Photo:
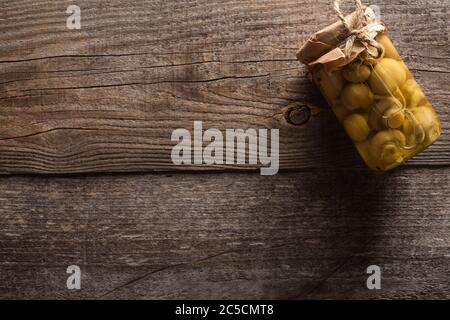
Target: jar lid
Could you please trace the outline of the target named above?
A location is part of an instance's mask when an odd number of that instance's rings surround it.
[[[341,20],[340,20],[313,34],[302,46],[297,53],[298,60],[307,65],[313,62],[332,50],[336,48],[346,39],[350,36],[350,32],[348,28],[346,28]],[[344,17],[350,29],[354,29],[358,25],[357,17],[357,13],[356,11]]]

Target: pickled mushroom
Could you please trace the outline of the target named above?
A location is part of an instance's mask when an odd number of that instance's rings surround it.
[[[314,80],[329,103],[330,103],[339,97],[343,88],[345,81],[340,71],[335,71],[331,73],[327,73],[323,67],[321,67],[318,72],[314,73],[313,76]]]
[[[370,141],[368,140],[367,140],[360,142],[356,142],[355,144],[359,152],[366,157],[369,155],[370,145]]]
[[[368,136],[370,131],[368,124],[364,116],[359,114],[354,114],[347,116],[344,120],[343,124],[346,131],[349,136],[353,141],[357,142],[361,142],[365,140]]]
[[[389,129],[378,133],[372,138],[370,148],[370,152],[373,158],[377,159],[382,169],[387,169],[394,165],[401,163],[404,159],[404,153],[403,149],[406,144],[406,139],[404,135],[401,131],[397,130]]]
[[[374,97],[372,92],[367,85],[358,83],[359,84],[352,83],[348,83],[344,88],[341,96],[341,100],[345,107],[352,111],[359,109],[365,109],[365,110],[369,109],[373,102]]]
[[[336,116],[339,120],[343,120],[345,117],[349,112],[340,102],[338,99],[331,107]]]
[[[411,97],[411,98],[408,105],[409,108],[414,108],[426,103],[426,98],[423,92],[419,87],[418,90],[415,91]]]
[[[346,80],[355,83],[363,82],[367,80],[369,77],[371,73],[371,71],[369,67],[365,65],[358,62],[354,62],[346,66],[343,71],[343,75]]]
[[[423,129],[427,138],[431,141],[435,141],[439,137],[440,133],[440,124],[435,113],[431,108],[427,107],[419,107],[411,109],[411,112],[414,116],[417,122]]]
[[[383,128],[389,128],[396,129],[402,126],[405,119],[405,114],[404,114],[402,105],[399,100],[393,97],[389,97],[377,101],[375,107],[370,111],[369,116],[369,121],[371,128],[375,130],[379,130]]]
[[[369,78],[369,84],[374,93],[381,95],[388,95],[393,92],[406,81],[406,72],[398,61],[390,58],[383,58],[379,63],[375,65]]]
[[[407,117],[403,123],[401,130],[405,135],[407,139],[407,144],[409,148],[414,147],[423,142],[425,138],[425,133],[423,127],[419,124],[417,120],[408,109],[406,112]]]
[[[413,76],[411,72],[408,67],[403,60],[400,60],[399,62],[405,71],[406,75],[407,80],[408,79],[412,79],[413,77]]]
[[[376,41],[383,46],[386,58],[390,58],[398,60],[401,60],[401,58],[391,41],[385,34],[380,34],[376,37]]]
[[[393,93],[392,91],[392,96],[398,100],[401,104],[401,106],[405,108],[407,105],[406,100],[402,92],[398,87]]]
[[[420,88],[416,81],[413,79],[408,79],[401,88],[401,92],[402,92],[404,97],[405,97],[407,107],[409,108],[413,108],[417,107],[421,104],[426,101],[426,98],[423,92]]]
[[[412,96],[417,89],[418,89],[418,85],[414,79],[409,79],[402,85],[401,90],[406,100],[407,104],[409,104],[409,100],[410,102]]]

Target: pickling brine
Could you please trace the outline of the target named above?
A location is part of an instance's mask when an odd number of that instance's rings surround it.
[[[368,48],[381,51],[376,55],[364,51],[350,63],[336,70],[328,71],[323,64],[316,64],[310,68],[314,81],[319,88],[369,168],[376,170],[387,171],[403,163],[435,142],[440,135],[441,129],[439,120],[433,108],[420,87],[388,37],[385,33],[379,33],[376,40],[381,48]]]

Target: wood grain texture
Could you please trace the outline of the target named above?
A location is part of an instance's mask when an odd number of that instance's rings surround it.
[[[85,176],[81,177],[3,177],[0,181],[2,232],[0,236],[0,297],[5,298],[189,298],[227,298],[238,299],[307,298],[450,298],[450,258],[449,173],[440,169],[418,169],[406,168],[389,175],[369,173],[365,170],[326,170],[322,172],[286,173],[269,178],[245,173],[214,174]],[[74,263],[82,268],[82,290],[74,292],[66,289],[66,267]],[[374,263],[382,268],[382,290],[371,291],[366,288],[366,268]]]
[[[440,1],[379,1],[383,19],[389,26],[391,37],[437,110],[443,122],[443,135],[439,142],[403,167],[388,174],[369,173],[295,57],[297,47],[313,32],[335,18],[328,0],[177,1],[173,0],[76,0],[82,9],[82,30],[70,31],[65,28],[67,1],[2,0],[0,15],[0,174],[0,239],[0,299],[27,298],[155,298],[277,299],[358,298],[450,298],[450,197],[449,89],[448,78],[450,64],[448,3]],[[206,128],[280,128],[281,169],[290,169],[272,177],[262,177],[250,167],[173,167],[170,158],[172,129],[182,127],[191,128],[194,120],[203,120]],[[301,127],[286,123],[285,114],[293,102],[311,107],[311,120]],[[382,290],[367,291],[365,269],[374,263],[382,268]],[[66,290],[66,267],[75,264],[82,268],[82,291]],[[66,173],[120,172],[147,171],[152,174],[70,175]],[[303,115],[293,112],[294,122],[302,122]]]
[[[283,169],[334,167],[354,167],[362,164],[348,139],[310,81],[304,69],[295,58],[297,47],[312,33],[336,19],[329,1],[302,0],[216,1],[206,0],[176,1],[112,0],[76,1],[82,9],[82,27],[80,31],[69,31],[65,25],[67,1],[3,0],[0,18],[0,173],[51,173],[145,171],[183,169],[172,164],[169,154],[174,143],[169,140],[173,130],[180,127],[192,129],[194,120],[203,120],[205,128],[281,128],[280,162]],[[410,162],[419,165],[448,165],[450,160],[448,129],[450,118],[448,110],[449,91],[448,78],[450,59],[448,36],[450,18],[446,1],[415,1],[379,2],[383,19],[390,28],[392,38],[443,120],[443,136],[435,146]],[[314,108],[313,117],[306,125],[299,127],[287,125],[283,113],[292,102],[301,102]],[[222,170],[230,167],[190,167],[195,170]]]

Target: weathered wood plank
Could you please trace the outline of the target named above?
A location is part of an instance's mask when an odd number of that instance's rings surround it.
[[[4,177],[0,179],[0,215],[1,219],[0,248],[0,298],[13,298],[211,298],[450,298],[450,259],[449,174],[447,170],[405,168],[388,175],[369,173],[365,170],[322,170],[313,172],[285,173],[270,178],[241,173],[217,174],[83,176],[65,177]],[[82,290],[74,292],[66,289],[66,267],[74,263],[82,268]],[[374,263],[382,268],[382,291],[366,290],[366,268]]]
[[[4,0],[0,17],[0,173],[56,173],[165,170],[180,169],[173,166],[170,157],[172,130],[181,127],[191,129],[194,120],[203,120],[205,128],[280,128],[280,166],[284,169],[363,166],[352,147],[295,57],[297,46],[314,31],[335,19],[329,1],[290,0],[232,1],[150,1],[113,0],[77,1],[82,9],[82,30],[69,32],[65,27],[67,1]],[[383,18],[390,28],[392,37],[443,120],[443,138],[427,152],[410,162],[419,165],[448,165],[450,161],[448,94],[448,73],[450,62],[447,4],[439,1],[380,2]],[[284,109],[296,100],[314,107],[315,113],[310,121],[302,127],[288,126],[283,117]],[[191,167],[195,170],[225,168]]]

